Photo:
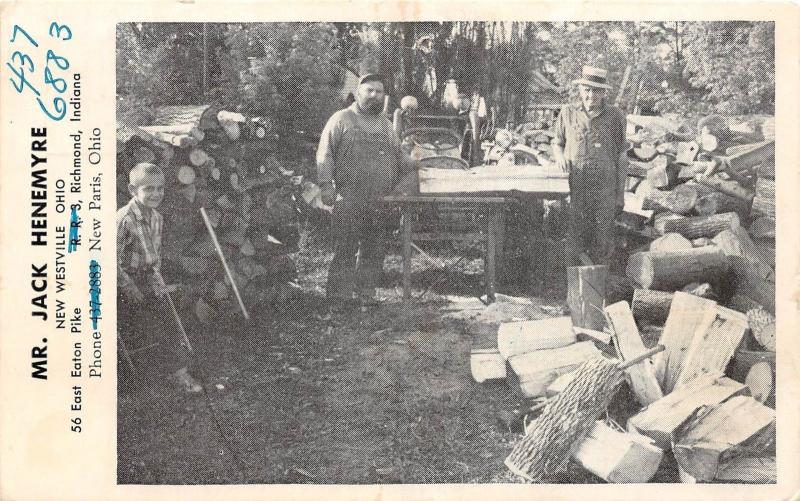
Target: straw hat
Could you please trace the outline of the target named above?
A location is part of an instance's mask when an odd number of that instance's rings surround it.
[[[582,73],[582,77],[573,81],[576,84],[581,84],[594,87],[606,89],[611,89],[611,86],[607,82],[607,70],[600,68],[589,66],[583,66]]]

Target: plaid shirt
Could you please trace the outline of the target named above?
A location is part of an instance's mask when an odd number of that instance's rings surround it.
[[[161,239],[163,224],[163,218],[155,209],[151,209],[149,221],[145,219],[142,210],[134,198],[128,203],[117,211],[117,242],[118,288],[129,288],[134,285],[141,289],[144,278],[148,279],[154,291],[158,285],[163,286],[163,280],[160,273],[161,261]]]

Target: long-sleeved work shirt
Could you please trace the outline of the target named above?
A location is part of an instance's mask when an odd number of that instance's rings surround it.
[[[399,139],[393,128],[390,120],[382,114],[373,115],[361,113],[356,102],[350,106],[335,113],[328,121],[322,133],[317,152],[318,183],[322,184],[334,181],[338,192],[344,197],[353,196],[361,198],[366,202],[379,200],[384,195],[393,190],[402,176],[414,171],[414,164],[402,152]]]
[[[163,223],[163,218],[155,209],[151,209],[149,217],[145,217],[144,212],[134,198],[129,203],[119,209],[117,213],[117,239],[118,287],[125,289],[135,285],[140,288],[147,282],[155,291],[158,286],[163,286],[163,279],[160,274],[161,260],[161,243]]]
[[[554,127],[555,136],[552,142],[562,147],[565,157],[569,164],[571,173],[587,176],[609,184],[597,187],[598,191],[607,193],[613,190],[615,200],[618,205],[624,202],[624,188],[627,175],[627,162],[622,154],[626,151],[626,117],[619,108],[604,105],[600,113],[592,117],[587,113],[581,103],[564,105],[561,110]]]

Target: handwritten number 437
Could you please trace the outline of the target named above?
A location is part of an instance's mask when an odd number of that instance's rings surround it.
[[[49,109],[41,97],[41,93],[28,76],[36,74],[36,66],[33,59],[26,53],[20,50],[15,50],[11,55],[11,61],[5,62],[16,78],[12,77],[8,79],[19,94],[27,90],[36,95],[36,100],[43,113],[51,119],[57,121],[62,120],[66,114],[66,103],[63,97],[58,96],[52,99],[52,108]],[[63,94],[67,89],[66,79],[53,76],[54,67],[63,71],[68,69],[70,65],[67,58],[56,54],[53,50],[47,49],[46,58],[43,76],[44,85],[49,86],[59,94]],[[49,28],[49,36],[62,41],[68,41],[72,39],[72,32],[68,26],[52,22]],[[14,25],[10,42],[16,44],[18,36],[21,44],[25,40],[33,47],[38,48],[39,44],[27,31],[18,25]]]

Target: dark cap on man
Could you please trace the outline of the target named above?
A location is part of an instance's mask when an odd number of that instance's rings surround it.
[[[374,82],[379,82],[383,83],[382,77],[378,74],[374,73],[369,73],[362,75],[359,79],[359,85],[369,82],[376,81]]]

